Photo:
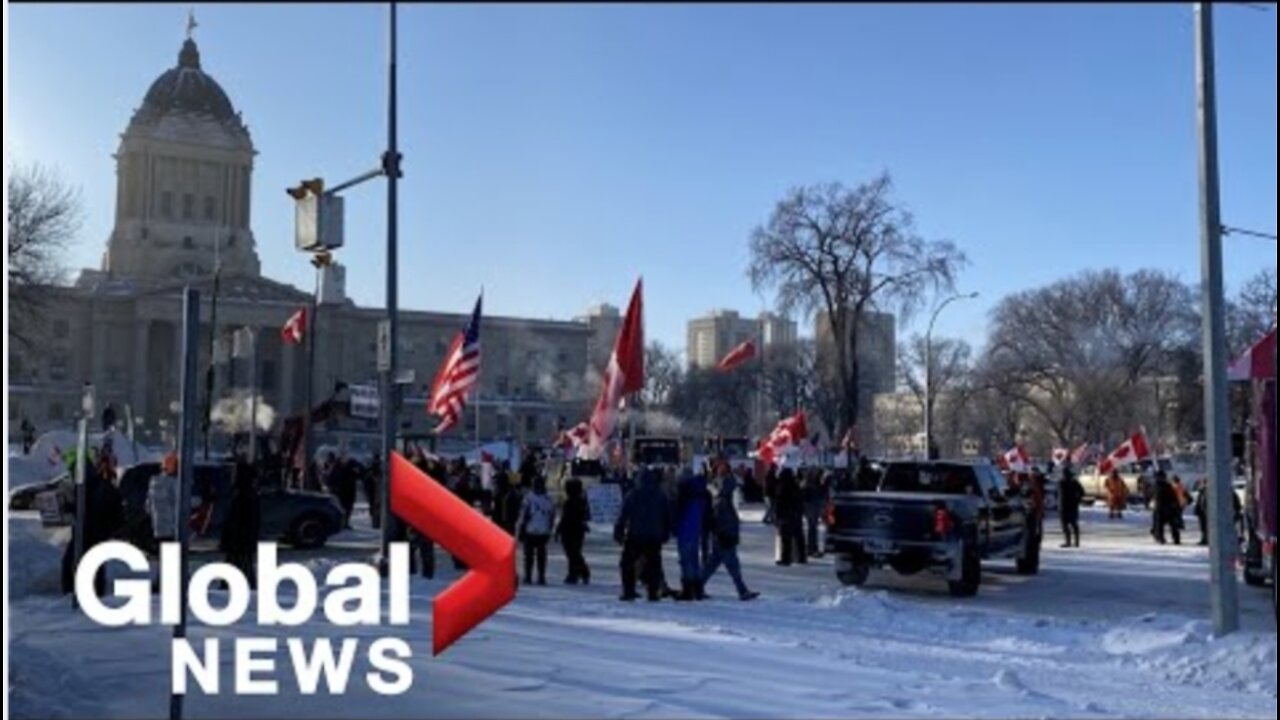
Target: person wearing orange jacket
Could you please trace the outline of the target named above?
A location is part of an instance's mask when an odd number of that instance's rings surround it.
[[[1113,469],[1106,481],[1105,485],[1108,499],[1109,519],[1123,519],[1128,500],[1128,488],[1118,470]]]

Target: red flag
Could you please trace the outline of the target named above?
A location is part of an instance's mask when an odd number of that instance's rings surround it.
[[[717,365],[717,370],[724,372],[728,372],[756,357],[757,351],[754,340],[749,340],[740,344],[731,350]]]
[[[766,440],[762,442],[758,450],[760,458],[768,464],[773,464],[779,454],[787,448],[805,441],[808,437],[807,422],[805,414],[802,410],[792,417],[782,420]]]
[[[1001,466],[1015,473],[1027,473],[1030,469],[1030,459],[1024,447],[1020,443],[1005,453],[1002,458]]]
[[[643,279],[637,282],[604,377],[604,383],[590,421],[590,434],[586,456],[590,458],[598,458],[603,451],[604,445],[615,429],[619,407],[626,396],[640,391],[644,385]]]
[[[307,321],[307,310],[304,308],[295,312],[286,322],[282,328],[282,339],[285,344],[300,344],[304,337],[306,331]]]
[[[1104,475],[1109,473],[1119,465],[1125,465],[1146,460],[1151,457],[1150,447],[1144,430],[1141,430],[1122,444],[1105,459],[1099,467],[1099,472]]]
[[[1275,358],[1277,338],[1277,330],[1273,328],[1269,334],[1253,346],[1239,358],[1229,366],[1229,379],[1234,382],[1246,382],[1256,380],[1275,380]]]
[[[1071,458],[1071,451],[1066,448],[1059,447],[1054,449],[1053,454],[1053,462],[1057,465],[1061,465]]]

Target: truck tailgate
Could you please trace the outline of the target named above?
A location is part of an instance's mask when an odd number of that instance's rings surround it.
[[[834,500],[835,522],[832,530],[835,534],[848,537],[889,538],[904,542],[935,542],[935,509],[939,503],[946,504],[947,496],[898,493],[854,493],[838,496]]]

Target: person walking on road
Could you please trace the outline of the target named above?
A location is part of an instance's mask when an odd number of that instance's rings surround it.
[[[812,558],[823,558],[823,549],[821,545],[821,532],[820,527],[823,513],[827,503],[830,477],[818,468],[813,468],[806,473],[802,490],[804,506],[804,518],[806,529],[806,547],[807,555]]]
[[[642,472],[638,486],[626,495],[614,532],[614,538],[623,548],[620,561],[620,571],[623,586],[621,600],[628,603],[636,600],[637,564],[644,562],[644,578],[649,602],[659,602],[662,598],[661,550],[671,535],[672,524],[670,503],[660,486],[660,477],[655,471],[647,469]]]
[[[1062,548],[1080,548],[1080,527],[1079,523],[1080,507],[1083,501],[1085,492],[1083,487],[1070,464],[1063,467],[1062,478],[1059,485],[1059,513],[1065,540]]]
[[[711,557],[703,571],[703,575],[700,585],[704,588],[723,564],[733,581],[741,601],[747,602],[759,598],[759,593],[750,591],[743,580],[738,552],[740,541],[741,524],[734,500],[734,494],[737,489],[737,481],[732,474],[726,472],[722,469],[719,473],[720,486],[715,498],[713,510],[713,549]]]
[[[239,460],[235,466],[228,512],[223,524],[219,547],[225,554],[225,561],[240,570],[248,581],[250,588],[256,587],[256,565],[261,519],[260,504],[255,470],[247,461]]]
[[[556,531],[556,538],[561,545],[568,563],[568,575],[564,584],[573,585],[581,584],[589,586],[591,573],[583,552],[586,536],[590,531],[591,512],[581,480],[569,479],[565,484],[566,498],[561,519]]]
[[[538,586],[545,586],[549,543],[556,523],[556,509],[554,501],[547,495],[546,480],[541,476],[535,476],[532,491],[524,497],[518,524],[518,537],[523,545],[524,555],[524,585],[534,584],[534,570],[536,565]]]
[[[1105,489],[1107,494],[1108,518],[1112,520],[1122,520],[1128,501],[1128,489],[1118,469],[1113,469],[1105,483]]]
[[[676,599],[680,601],[702,600],[706,597],[699,586],[702,580],[701,548],[705,529],[711,526],[712,499],[704,476],[690,476],[681,480],[678,488],[676,507],[677,546],[681,570],[681,590]]]
[[[1154,501],[1155,529],[1153,534],[1157,543],[1162,545],[1167,544],[1167,530],[1175,545],[1181,545],[1181,532],[1183,524],[1182,509],[1178,495],[1173,485],[1166,474],[1162,471],[1156,474]]]
[[[795,474],[791,469],[785,469],[779,474],[778,489],[775,502],[777,531],[781,546],[781,556],[777,564],[784,568],[796,563],[804,566],[808,561],[806,551],[803,525],[804,521],[804,502],[803,493]]]

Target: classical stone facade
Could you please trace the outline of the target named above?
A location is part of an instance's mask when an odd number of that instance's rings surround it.
[[[120,418],[132,414],[143,438],[159,442],[175,422],[182,346],[180,324],[183,287],[196,287],[202,295],[199,367],[203,402],[204,374],[214,356],[209,339],[217,267],[217,338],[226,342],[237,329],[250,327],[258,338],[257,375],[262,398],[279,420],[302,412],[307,394],[305,346],[282,343],[280,329],[292,313],[313,303],[312,293],[262,277],[251,226],[250,193],[255,150],[246,125],[219,84],[203,70],[197,44],[190,38],[181,47],[177,64],[154,81],[123,134],[117,155],[117,197],[115,221],[100,270],[84,270],[73,287],[46,288],[50,311],[35,350],[10,352],[9,416],[15,432],[24,418],[41,430],[73,427],[84,382],[94,383],[100,408],[114,405]],[[594,396],[600,347],[611,347],[616,327],[601,313],[570,322],[486,317],[482,327],[484,358],[478,397],[453,435],[457,438],[511,438],[529,443],[551,441],[561,424],[582,420]],[[345,296],[339,268],[326,281],[312,330],[315,334],[314,398],[317,403],[330,396],[336,386],[375,382],[377,327],[386,311],[358,306]],[[401,312],[401,363],[415,375],[406,390],[401,426],[426,429],[425,394],[451,340],[466,322],[466,316],[409,310]],[[214,401],[248,390],[248,362],[218,359],[214,364]]]

